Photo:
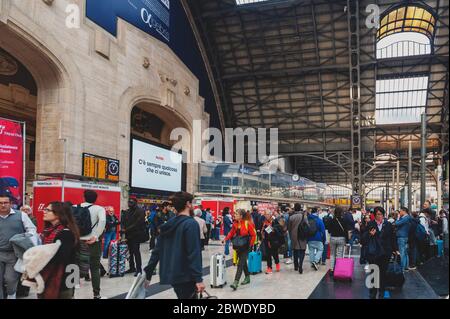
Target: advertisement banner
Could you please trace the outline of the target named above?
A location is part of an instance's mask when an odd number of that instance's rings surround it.
[[[121,199],[121,187],[98,184],[68,181],[54,180],[47,180],[45,181],[37,181],[33,183],[34,195],[33,204],[33,215],[36,217],[38,225],[38,231],[42,231],[44,222],[43,221],[43,210],[51,201],[69,201],[74,205],[82,203],[84,201],[83,194],[85,190],[94,190],[99,195],[95,204],[103,207],[110,206],[114,207],[115,215],[120,219]],[[64,187],[64,199],[62,199],[62,191]]]
[[[23,202],[24,172],[24,165],[23,161],[24,157],[24,151],[23,146],[24,140],[21,123],[0,118],[0,192],[9,194],[11,196],[14,208],[17,208],[21,206]]]
[[[165,42],[170,42],[170,0],[129,0],[125,1],[119,0],[108,1],[88,0],[86,13],[89,18],[106,29],[108,31],[115,36],[117,36],[117,18],[120,18],[135,26],[145,32],[148,33]]]

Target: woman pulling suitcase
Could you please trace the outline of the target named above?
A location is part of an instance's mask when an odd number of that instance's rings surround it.
[[[222,244],[225,244],[226,241],[231,240],[233,247],[238,253],[238,262],[237,269],[234,282],[230,287],[235,291],[238,287],[240,278],[244,270],[245,278],[241,285],[245,285],[250,283],[250,274],[248,269],[247,260],[248,255],[250,248],[254,245],[256,238],[256,233],[254,225],[251,221],[245,220],[246,211],[242,209],[238,209],[234,215],[234,221],[231,230],[224,240],[222,240]]]

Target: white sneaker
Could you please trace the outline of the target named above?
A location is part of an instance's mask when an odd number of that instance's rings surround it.
[[[293,263],[292,259],[289,258],[285,260],[285,264],[292,264]]]

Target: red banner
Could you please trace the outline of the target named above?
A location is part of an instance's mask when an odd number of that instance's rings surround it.
[[[0,192],[2,193],[6,192],[12,197],[13,203],[13,207],[18,207],[22,205],[23,201],[23,151],[23,137],[21,123],[10,121],[4,119],[0,119]]]
[[[38,232],[42,231],[44,225],[43,216],[43,210],[51,201],[62,201],[63,187],[64,189],[64,201],[69,201],[73,204],[76,205],[84,202],[83,194],[85,190],[89,189],[97,192],[98,196],[96,204],[103,207],[112,206],[117,217],[120,218],[121,200],[121,191],[120,187],[104,185],[69,181],[53,180],[46,180],[44,181],[35,181],[33,184],[33,191],[34,195],[33,204],[33,215],[36,217],[38,225]]]

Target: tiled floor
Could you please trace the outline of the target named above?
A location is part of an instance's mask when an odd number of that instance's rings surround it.
[[[227,257],[227,262],[230,266],[226,268],[227,285],[223,288],[210,288],[209,277],[209,270],[210,256],[215,253],[224,251],[219,242],[211,242],[211,245],[207,246],[203,254],[204,281],[209,293],[222,299],[280,299],[287,298],[306,299],[313,291],[325,274],[328,267],[324,266],[318,271],[311,269],[308,263],[308,256],[306,256],[304,266],[304,273],[301,275],[294,271],[293,264],[289,265],[284,264],[284,260],[282,259],[281,272],[268,275],[263,273],[252,276],[250,285],[239,287],[238,291],[234,291],[228,286],[234,279],[236,268],[231,265],[231,256]],[[105,298],[115,298],[119,299],[124,298],[134,279],[133,275],[130,274],[120,278],[113,278],[103,277],[101,281],[101,295]],[[152,278],[152,286],[147,290],[148,299],[166,299],[177,298],[170,286],[163,286],[159,285],[159,276],[157,275]],[[92,299],[92,293],[91,283],[82,280],[80,289],[76,289],[75,296],[76,299]],[[142,244],[141,249],[142,257],[144,265],[148,262],[149,258],[148,244]],[[102,258],[102,262],[106,270],[108,261]],[[34,299],[36,295],[30,294],[29,299]],[[265,267],[264,261],[262,266]]]
[[[251,285],[241,286],[235,292],[228,286],[233,280],[237,268],[232,265],[230,255],[227,260],[228,267],[226,269],[227,285],[223,288],[210,288],[209,275],[209,261],[212,254],[223,251],[223,247],[217,242],[212,242],[203,253],[203,266],[204,280],[208,293],[221,299],[343,299],[365,299],[369,296],[364,284],[364,272],[358,261],[358,256],[355,256],[355,269],[354,280],[350,283],[337,283],[332,281],[327,274],[329,268],[328,261],[326,266],[321,266],[318,272],[310,267],[308,254],[305,258],[304,267],[304,273],[301,275],[293,269],[293,264],[287,266],[282,258],[281,272],[268,275],[262,273],[251,276]],[[418,272],[410,272],[406,275],[406,282],[402,291],[393,293],[393,298],[404,299],[411,299],[420,298],[433,299],[438,297]],[[123,299],[135,278],[132,274],[119,278],[113,278],[103,277],[101,283],[101,294],[104,298]],[[154,275],[152,284],[147,291],[147,299],[172,299],[176,297],[170,286],[163,286],[159,284],[159,275]],[[92,299],[91,283],[83,280],[80,288],[76,290],[75,299]],[[144,266],[148,261],[149,255],[148,244],[142,244],[141,249],[142,257]],[[107,260],[102,258],[102,263],[107,270]],[[31,294],[27,299],[34,299],[35,295]]]

